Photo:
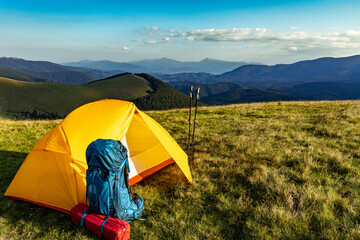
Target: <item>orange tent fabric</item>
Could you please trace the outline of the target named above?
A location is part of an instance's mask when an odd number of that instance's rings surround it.
[[[175,161],[191,183],[192,181],[187,156],[171,136],[155,121],[136,107],[133,103],[119,100],[100,100],[80,107],[71,113],[57,126],[44,135],[33,148],[21,166],[5,194],[7,196],[32,202],[66,212],[79,203],[85,203],[86,193],[86,174],[87,166],[85,152],[88,145],[98,138],[120,140],[129,149],[130,183],[132,185]]]

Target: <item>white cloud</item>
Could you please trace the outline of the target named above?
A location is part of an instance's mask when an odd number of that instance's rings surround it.
[[[159,30],[159,27],[155,26],[150,26],[152,27],[146,27],[147,30],[151,30],[155,31]]]
[[[155,44],[159,42],[156,40],[146,40],[145,43],[148,44]]]
[[[319,56],[340,56],[353,55],[360,52],[360,31],[356,30],[341,31],[337,30],[330,30],[322,32],[310,32],[295,26],[291,26],[289,30],[277,31],[266,28],[243,28],[221,29],[212,28],[206,29],[179,30],[173,29],[168,30],[156,28],[156,30],[152,30],[152,27],[144,28],[141,31],[150,31],[154,34],[150,34],[138,31],[142,36],[138,39],[132,40],[146,45],[157,44],[178,44],[185,43],[184,47],[188,48],[195,47],[193,44],[200,43],[195,45],[203,49],[212,48],[216,46],[224,51],[224,54],[235,55],[240,53],[249,56],[257,56],[261,58],[265,56],[279,56],[277,57],[293,56],[292,59],[298,59],[311,58]]]
[[[109,45],[111,46],[107,46],[104,48],[109,49],[118,49],[119,47],[115,45]]]
[[[112,45],[104,47],[107,49],[118,49],[125,50],[126,51],[131,49],[125,46],[121,47],[120,47],[116,45]]]
[[[146,27],[142,29],[138,30],[135,31],[143,35],[152,35],[156,34],[156,33],[159,29],[160,28],[156,26],[152,26],[150,27]]]
[[[203,29],[183,31],[184,30],[170,31],[163,31],[154,36],[163,37],[158,40],[147,40],[147,42],[152,41],[156,41],[156,43],[165,42],[169,42],[169,39],[193,42],[197,41],[208,42],[233,42],[239,44],[243,43],[255,45],[262,47],[271,47],[283,49],[287,49],[289,51],[306,51],[314,49],[360,49],[360,31],[352,30],[341,32],[323,32],[313,33],[302,31],[275,31],[264,28],[235,28],[231,29]]]
[[[360,31],[350,30],[348,31],[346,31],[345,34],[347,34],[349,36],[360,37]]]
[[[140,38],[136,39],[134,39],[131,41],[140,43],[144,42],[144,40]]]

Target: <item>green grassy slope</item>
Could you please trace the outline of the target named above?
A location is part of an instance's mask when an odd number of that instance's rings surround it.
[[[136,76],[141,77],[147,80],[151,86],[152,90],[148,95],[135,99],[134,102],[139,108],[144,110],[161,109],[179,108],[183,107],[187,107],[189,103],[189,97],[169,85],[154,77],[150,75],[142,73],[143,74],[136,74]],[[199,105],[203,105],[201,102]]]
[[[132,74],[128,74],[120,75],[108,78],[104,80],[95,81],[83,86],[90,89],[95,89],[103,93],[105,98],[110,98],[128,100],[134,99],[140,97],[147,95],[147,91],[151,91],[151,87],[148,81],[145,79]]]
[[[156,79],[157,84],[145,79],[146,75],[142,77],[131,74],[124,74],[82,85],[75,85],[55,83],[34,83],[17,81],[10,79],[0,77],[0,115],[8,117],[20,116],[22,112],[31,112],[35,109],[37,112],[47,114],[52,113],[56,113],[61,116],[65,115],[74,109],[86,103],[106,98],[136,101],[146,96],[151,102],[142,102],[139,100],[138,108],[143,109],[156,109],[182,107],[186,106],[187,100],[186,96],[162,82]],[[163,105],[156,104],[155,99],[160,99]],[[166,91],[169,93],[162,93]]]
[[[197,82],[185,81],[179,81],[177,82],[169,82],[170,85],[182,92],[186,94],[189,94],[189,89],[191,85],[195,88],[193,89],[199,88],[201,89],[200,94],[200,98],[202,99],[211,95],[213,95],[226,92],[232,90],[241,89],[245,89],[242,86],[235,83],[226,82],[222,82],[206,84],[201,83]]]
[[[219,107],[203,107],[199,109],[196,134],[196,152],[194,161],[190,165],[194,181],[190,185],[177,166],[172,165],[133,186],[133,190],[145,199],[144,217],[149,220],[131,222],[131,239],[360,239],[360,233],[360,101],[344,101],[342,102],[303,102],[261,103],[234,105]],[[0,238],[67,239],[97,239],[94,235],[73,225],[68,215],[21,201],[16,201],[0,197]],[[44,133],[56,125],[60,121],[20,121],[0,120],[0,195],[4,193],[27,154]],[[154,111],[148,113],[164,127],[185,150],[187,141],[187,110]]]
[[[275,91],[253,88],[239,88],[237,89],[228,91],[208,96],[202,98],[202,101],[210,105],[221,105],[241,103],[258,102],[282,101],[290,101],[296,99],[292,96],[287,94],[279,91]]]
[[[54,82],[56,81],[52,80],[40,77],[27,72],[22,71],[10,68],[0,66],[0,77],[15,79],[20,81],[35,82]]]
[[[296,100],[296,98],[290,94],[283,92],[279,90],[269,90],[258,88],[252,88],[244,87],[238,84],[229,82],[205,83],[192,82],[188,81],[181,81],[177,82],[169,82],[169,84],[178,90],[184,93],[188,94],[190,86],[194,86],[194,89],[199,88],[201,89],[200,93],[200,97],[201,101],[207,104],[212,105],[224,105],[241,103],[262,102],[278,101],[281,100],[285,101]]]
[[[72,86],[67,84],[51,83],[53,84],[45,83],[38,83],[22,82],[4,78],[0,78],[0,94],[4,100],[1,103],[3,116],[19,116],[20,111],[27,111],[31,112],[35,109],[40,112],[45,113],[55,112],[61,115],[63,115],[69,112],[73,109],[81,105],[86,103],[90,100],[96,100],[100,98],[99,93],[91,89],[84,89],[84,86]]]

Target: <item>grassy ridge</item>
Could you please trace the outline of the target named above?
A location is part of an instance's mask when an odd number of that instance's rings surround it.
[[[145,216],[148,220],[144,222],[136,221],[131,223],[132,239],[333,239],[360,239],[360,127],[360,101],[344,101],[342,102],[317,102],[263,103],[224,106],[220,107],[202,107],[199,112],[197,134],[195,139],[197,152],[190,166],[194,181],[191,186],[175,164],[134,185],[134,191],[145,199]],[[0,202],[0,238],[81,239],[96,239],[93,235],[84,230],[73,226],[68,215],[34,205],[1,197]],[[0,120],[0,179],[3,184],[0,187],[0,194],[3,194],[29,150],[43,134],[59,122],[49,121],[20,121]],[[161,123],[185,150],[186,144],[187,110],[171,110],[169,111],[153,111],[148,114]]]
[[[30,73],[17,70],[11,68],[1,67],[0,65],[0,77],[3,77],[12,79],[16,79],[20,81],[35,82],[54,82],[54,81],[37,76]]]
[[[117,99],[131,101],[135,103],[142,110],[152,110],[180,108],[188,106],[188,97],[182,93],[163,82],[147,74],[138,74],[124,73],[101,80],[95,81],[88,84],[76,85],[57,83],[39,83],[18,81],[6,78],[0,77],[0,116],[11,118],[53,119],[63,117],[78,107],[87,103],[102,99]]]
[[[31,112],[35,109],[40,112],[50,113],[55,112],[61,115],[67,114],[74,109],[86,103],[106,98],[110,98],[126,100],[135,99],[147,95],[151,88],[146,80],[137,76],[129,74],[89,84],[79,85],[74,85],[58,83],[41,83],[23,82],[0,77],[0,115],[6,116],[17,115],[22,111],[27,111]]]

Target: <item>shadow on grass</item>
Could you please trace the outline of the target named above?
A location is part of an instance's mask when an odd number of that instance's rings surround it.
[[[0,219],[3,219],[0,231],[4,234],[8,234],[7,237],[16,239],[29,238],[46,238],[69,237],[74,236],[78,232],[82,232],[82,236],[95,237],[81,229],[76,227],[72,222],[69,215],[57,211],[24,201],[14,200],[4,196],[7,189],[27,155],[27,153],[0,150],[0,180],[1,184],[0,189]]]

